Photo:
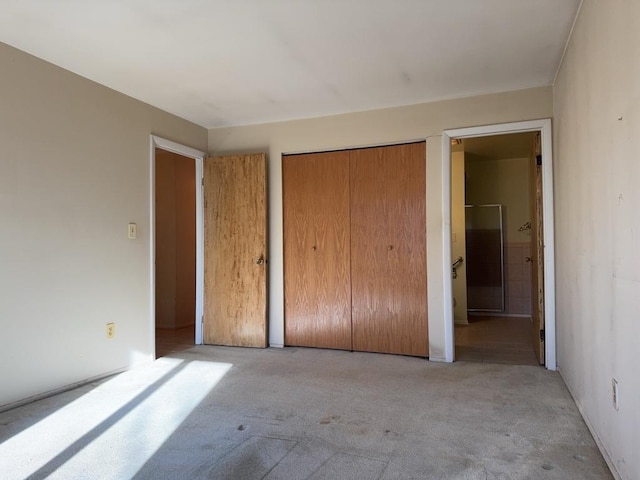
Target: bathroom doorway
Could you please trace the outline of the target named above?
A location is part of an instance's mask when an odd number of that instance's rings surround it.
[[[540,132],[534,131],[469,138],[451,138],[451,223],[452,279],[455,355],[457,360],[496,363],[539,365],[545,361],[540,335],[540,303],[544,296],[542,289],[542,259],[541,255],[542,235],[540,157]]]

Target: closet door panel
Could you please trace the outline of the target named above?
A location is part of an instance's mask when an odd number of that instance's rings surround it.
[[[285,314],[285,345],[291,345],[343,349],[351,349],[351,281],[350,277],[349,190],[349,152],[334,152],[283,156],[284,252]]]
[[[428,356],[427,290],[426,279],[426,231],[425,178],[426,146],[422,143],[354,150],[350,152],[352,319],[353,350]]]

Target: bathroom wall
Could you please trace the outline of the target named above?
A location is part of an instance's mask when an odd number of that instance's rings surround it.
[[[530,219],[529,176],[529,158],[488,158],[466,153],[465,169],[467,179],[466,190],[466,204],[503,204],[504,271],[505,289],[505,314],[531,316],[531,263],[526,260],[531,254],[531,230],[519,231]]]

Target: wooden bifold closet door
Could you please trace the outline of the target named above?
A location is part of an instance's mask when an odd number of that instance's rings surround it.
[[[411,144],[355,150],[351,151],[350,164],[351,220],[352,322],[353,350],[424,356],[428,355],[427,293],[426,278],[425,143]]]
[[[349,199],[349,152],[339,152],[287,156],[283,158],[284,233],[285,253],[284,273],[285,289],[285,342],[289,345],[342,349],[351,349],[351,295],[350,272]]]
[[[283,157],[285,280],[285,345],[292,345],[428,356],[428,338],[426,274],[425,142],[411,144]]]

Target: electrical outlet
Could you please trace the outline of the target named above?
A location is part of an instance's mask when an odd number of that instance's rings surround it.
[[[613,405],[616,411],[620,410],[619,409],[619,388],[617,380],[614,378],[612,378],[612,399]]]
[[[114,337],[115,333],[115,323],[107,323],[106,326],[106,337],[107,339],[111,339]]]

